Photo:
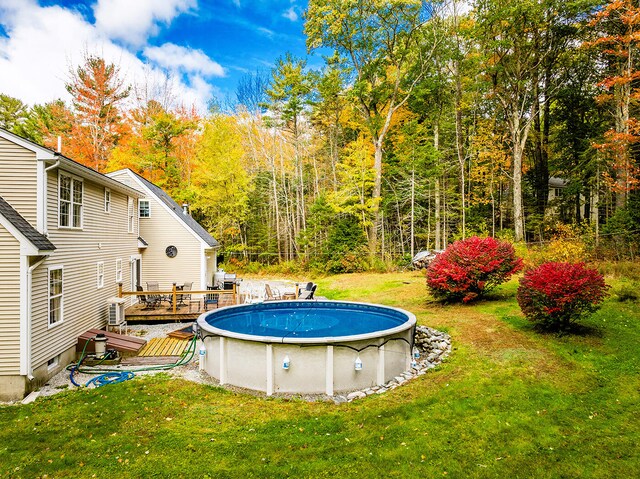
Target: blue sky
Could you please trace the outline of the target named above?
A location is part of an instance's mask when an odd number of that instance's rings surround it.
[[[70,66],[80,62],[83,52],[96,53],[119,64],[128,81],[133,83],[152,76],[157,83],[170,76],[180,103],[193,103],[202,109],[212,97],[233,96],[239,78],[249,72],[270,71],[276,59],[288,51],[299,57],[306,57],[302,16],[307,0],[84,0],[0,0],[0,73],[0,92],[17,97],[30,104],[60,97],[67,100],[64,84]],[[319,54],[308,58],[310,68],[320,68],[322,60]]]

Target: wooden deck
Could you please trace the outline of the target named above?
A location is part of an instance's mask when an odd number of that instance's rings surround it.
[[[137,303],[125,309],[125,316],[127,321],[169,322],[188,322],[195,321],[204,311],[202,300],[195,299],[185,305],[176,307],[176,314],[173,313],[173,308],[164,303],[159,307],[152,309],[145,308],[142,303]],[[221,295],[219,307],[224,307],[234,305],[232,295]],[[209,307],[209,311],[217,308],[213,307]]]
[[[138,357],[144,357],[173,356],[181,356],[184,352],[189,344],[189,340],[183,339],[179,339],[168,337],[161,338],[154,338],[148,341],[144,348],[138,352]]]

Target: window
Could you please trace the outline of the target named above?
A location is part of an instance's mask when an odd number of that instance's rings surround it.
[[[104,262],[98,262],[97,265],[97,288],[103,288],[104,286]]]
[[[149,218],[150,216],[150,204],[149,200],[139,200],[139,217],[142,218]]]
[[[59,178],[59,227],[76,228],[82,228],[83,201],[83,184],[82,180],[71,176],[60,173]]]
[[[63,319],[63,267],[51,267],[49,270],[48,295],[49,301],[48,315],[49,319],[49,327],[61,323]]]
[[[135,224],[134,209],[134,199],[129,197],[128,200],[128,232],[130,233],[134,233]]]
[[[122,264],[122,259],[116,259],[116,269],[115,273],[116,279],[116,283],[120,283],[123,281]]]
[[[59,361],[60,357],[59,355],[52,358],[47,361],[48,371],[50,371],[55,368],[59,365]]]
[[[104,210],[107,214],[111,212],[111,191],[109,188],[105,188],[104,193]]]

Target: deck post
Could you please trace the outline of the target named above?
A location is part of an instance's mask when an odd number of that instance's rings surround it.
[[[172,299],[173,313],[175,316],[176,312],[176,299],[177,301],[176,294],[176,283],[174,282],[172,286]]]
[[[123,285],[120,281],[118,284],[118,297],[121,298],[123,297]]]
[[[236,291],[236,284],[237,283],[233,282],[233,303],[234,305],[238,304],[237,300]]]

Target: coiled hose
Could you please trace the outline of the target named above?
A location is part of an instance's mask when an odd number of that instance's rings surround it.
[[[74,364],[70,364],[67,368],[70,372],[70,380],[74,386],[81,387],[81,385],[74,380],[74,376],[77,372],[88,374],[99,374],[87,382],[85,386],[93,385],[99,387],[108,384],[113,384],[122,382],[133,378],[136,372],[169,370],[181,366],[190,362],[194,356],[198,337],[195,334],[188,346],[179,359],[174,363],[168,364],[127,369],[128,370],[116,369],[111,369],[104,366],[98,367],[81,367],[82,363],[86,357],[86,349],[88,344],[93,338],[88,339],[85,344],[79,361]]]

